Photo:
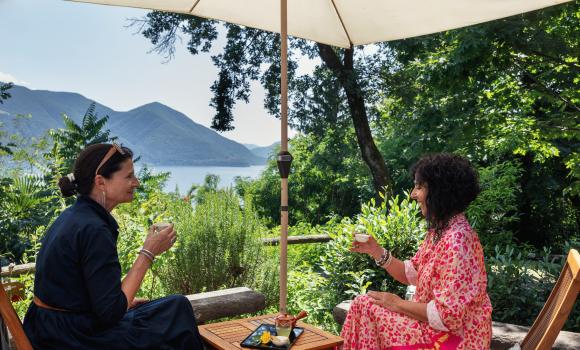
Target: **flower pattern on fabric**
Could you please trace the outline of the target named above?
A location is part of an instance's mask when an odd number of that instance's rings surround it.
[[[405,273],[407,280],[407,282],[411,285],[416,285],[417,279],[417,272],[414,267],[412,263],[408,260],[405,260],[404,263],[405,269]]]
[[[429,233],[414,257],[410,261],[417,274],[416,292],[412,301],[426,304],[432,302],[435,306],[443,326],[450,331],[442,333],[428,324],[405,315],[389,311],[385,308],[371,303],[368,296],[358,296],[352,303],[341,334],[344,340],[343,349],[372,350],[429,348],[441,334],[449,335],[449,340],[445,345],[447,349],[472,350],[489,349],[491,340],[491,304],[486,291],[487,279],[484,262],[483,251],[476,232],[471,228],[464,215],[458,215],[451,220],[438,242],[433,242],[433,231]]]

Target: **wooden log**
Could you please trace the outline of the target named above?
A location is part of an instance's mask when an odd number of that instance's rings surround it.
[[[258,292],[252,290],[246,287],[239,287],[228,289],[188,295],[187,297],[193,308],[196,318],[199,323],[220,318],[236,316],[247,313],[253,313],[265,309],[265,296]]]
[[[332,239],[326,234],[321,234],[317,235],[293,236],[288,236],[288,244],[303,244],[314,243],[327,242]],[[266,238],[262,239],[263,245],[269,245],[273,246],[279,244],[280,238],[278,237],[273,237],[271,238]]]
[[[16,265],[12,264],[7,266],[2,267],[1,272],[1,277],[15,277],[19,276],[23,274],[32,273],[34,273],[35,269],[35,263],[27,263],[29,264]]]
[[[517,343],[521,342],[529,330],[529,327],[497,322],[492,322],[492,334],[491,350],[506,350],[508,349]],[[580,349],[580,333],[561,331],[558,336],[555,343],[552,348],[558,350],[575,350]],[[343,324],[351,304],[350,300],[341,303],[334,307],[333,312],[333,317],[338,324]]]

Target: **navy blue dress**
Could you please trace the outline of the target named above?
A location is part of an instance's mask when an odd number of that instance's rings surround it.
[[[121,289],[121,271],[116,246],[118,234],[118,226],[114,218],[101,206],[89,197],[81,196],[74,205],[64,211],[47,231],[37,257],[34,290],[35,295],[46,304],[66,311],[57,311],[41,308],[32,303],[25,316],[24,328],[35,349],[104,349],[108,350],[123,349],[173,349],[202,350],[203,348],[191,305],[186,297],[176,295],[152,301],[127,311],[127,300]]]

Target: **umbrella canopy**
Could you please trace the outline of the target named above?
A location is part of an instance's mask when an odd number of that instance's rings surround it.
[[[339,47],[348,48],[352,46],[399,39],[423,35],[471,25],[563,3],[569,0],[412,0],[289,0],[287,9],[288,27],[287,31],[289,35]],[[273,32],[281,33],[280,1],[274,0],[119,0],[74,0],[78,1],[128,7],[133,7],[188,14],[206,18],[216,19]]]
[[[117,6],[140,8],[185,14],[224,21],[281,34],[281,151],[278,157],[278,163],[281,175],[281,225],[280,248],[280,313],[286,313],[287,261],[288,194],[288,176],[291,158],[287,150],[287,35],[311,40],[321,43],[345,48],[372,43],[406,38],[429,34],[485,22],[567,2],[572,0],[388,0],[289,0],[248,0],[70,0],[74,1]]]

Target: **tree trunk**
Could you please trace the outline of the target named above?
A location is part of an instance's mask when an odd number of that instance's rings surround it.
[[[324,63],[336,74],[346,94],[349,108],[362,158],[369,168],[373,178],[373,182],[378,198],[380,201],[379,192],[383,192],[388,196],[392,195],[393,185],[389,171],[386,166],[385,162],[374,141],[369,124],[363,93],[360,89],[354,69],[353,60],[353,49],[346,49],[344,55],[344,60],[342,63],[332,47],[328,45],[318,43],[319,54]]]

